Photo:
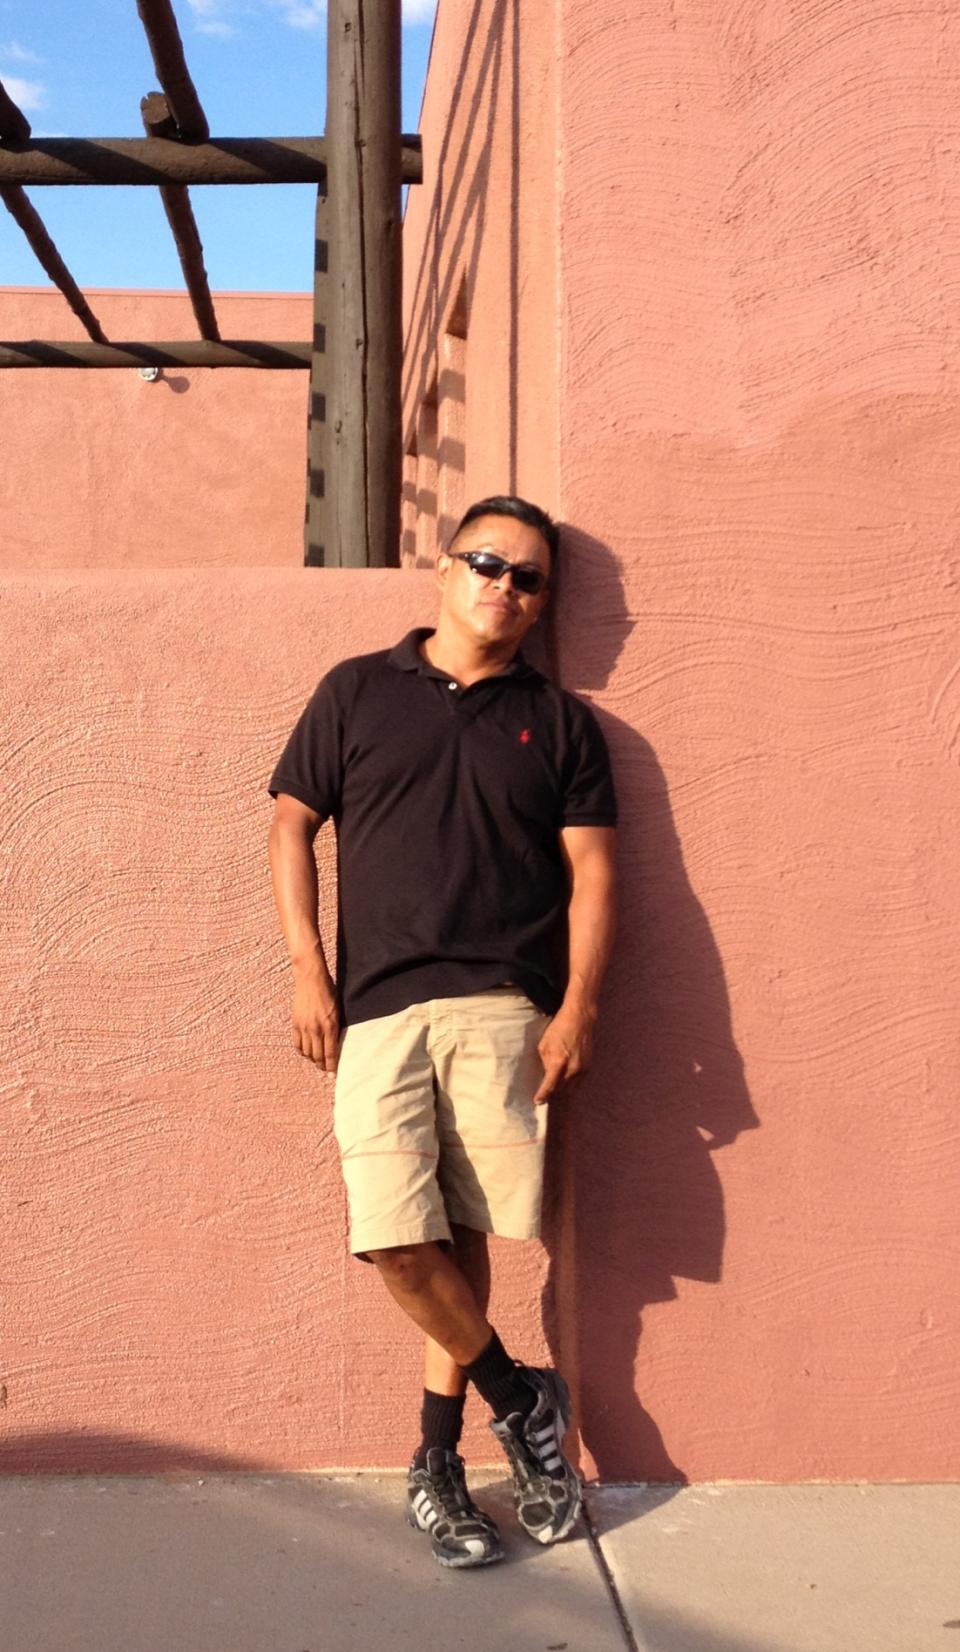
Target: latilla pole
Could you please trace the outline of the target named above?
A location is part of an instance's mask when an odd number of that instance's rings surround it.
[[[328,256],[326,339],[327,369],[324,563],[328,566],[386,566],[398,563],[401,477],[400,392],[402,356],[401,224],[401,33],[400,0],[328,0],[327,202]]]

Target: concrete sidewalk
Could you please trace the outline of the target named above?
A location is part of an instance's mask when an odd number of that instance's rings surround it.
[[[516,1532],[505,1482],[486,1483],[477,1498],[502,1521],[508,1551],[505,1564],[476,1572],[445,1572],[432,1561],[426,1540],[401,1518],[403,1477],[388,1475],[174,1475],[158,1477],[0,1478],[0,1652],[373,1652],[455,1652],[736,1652],[960,1652],[960,1486],[597,1488],[587,1492],[587,1517],[572,1539],[552,1549],[540,1550]]]

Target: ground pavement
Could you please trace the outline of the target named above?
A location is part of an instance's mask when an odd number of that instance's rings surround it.
[[[477,1572],[444,1572],[431,1560],[426,1539],[401,1519],[402,1478],[390,1475],[178,1475],[158,1477],[0,1477],[0,1652],[405,1652],[806,1652],[960,1652],[960,1486],[608,1487],[587,1490],[586,1516],[569,1541],[543,1551],[517,1532],[504,1481],[487,1482],[477,1499],[502,1520],[508,1550],[505,1563]]]

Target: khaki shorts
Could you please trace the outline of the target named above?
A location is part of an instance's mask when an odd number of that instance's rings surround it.
[[[350,1250],[359,1255],[374,1249],[451,1239],[451,1223],[520,1240],[538,1236],[547,1109],[531,1100],[544,1074],[536,1048],[550,1017],[536,1009],[522,991],[509,986],[467,996],[429,1000],[394,1014],[348,1026],[341,1047],[335,1089],[334,1130],[341,1153],[350,1211]]]

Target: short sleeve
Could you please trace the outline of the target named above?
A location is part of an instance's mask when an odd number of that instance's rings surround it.
[[[282,792],[291,795],[325,819],[338,812],[342,789],[343,765],[343,712],[336,685],[329,676],[321,680],[293,729],[269,782],[268,789],[273,798]]]
[[[608,749],[602,732],[595,716],[588,706],[571,696],[568,744],[563,767],[563,792],[561,806],[561,818],[563,826],[615,826],[617,822],[617,803]]]

